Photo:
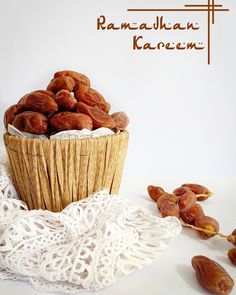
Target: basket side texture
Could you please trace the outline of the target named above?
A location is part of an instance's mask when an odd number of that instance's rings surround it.
[[[4,134],[4,141],[10,163],[13,181],[20,198],[27,203],[29,209],[45,209],[56,212],[60,211],[70,203],[87,197],[93,193],[105,188],[109,190],[111,194],[117,194],[119,190],[123,168],[127,150],[129,133],[126,130],[118,134],[94,138],[90,138],[75,140],[48,140],[24,139]]]

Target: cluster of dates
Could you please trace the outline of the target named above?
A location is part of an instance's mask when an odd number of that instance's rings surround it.
[[[219,231],[219,223],[213,218],[205,215],[202,206],[196,202],[199,201],[203,201],[210,197],[212,194],[207,188],[201,185],[197,184],[183,184],[182,186],[174,190],[173,194],[166,193],[161,187],[155,186],[149,186],[148,191],[151,198],[157,202],[157,206],[161,213],[163,217],[170,216],[176,216],[177,218],[181,218],[184,222],[206,230],[207,231],[199,231],[200,235],[205,238],[209,238]]]
[[[150,197],[155,201],[162,217],[173,216],[183,220],[182,225],[188,226],[198,231],[198,232],[205,240],[219,234],[219,224],[216,219],[209,216],[206,216],[202,207],[197,201],[203,201],[208,199],[213,194],[205,187],[198,184],[183,184],[182,186],[174,190],[172,194],[166,193],[162,187],[150,185],[147,189]],[[202,286],[212,293],[220,295],[229,294],[232,290],[234,285],[234,281],[221,265],[205,256],[196,256],[192,258],[192,265],[196,272],[197,278]],[[233,264],[236,265],[236,247],[228,251],[228,257]],[[219,235],[226,237],[232,244],[236,245],[236,228],[229,236]]]
[[[89,130],[104,127],[117,131],[120,130],[125,130],[129,122],[127,115],[123,112],[116,112],[109,116],[110,105],[99,92],[90,87],[90,81],[88,77],[78,72],[64,70],[55,73],[53,78],[47,87],[47,90],[37,90],[23,96],[18,103],[12,106],[5,111],[4,121],[5,127],[11,124],[21,131],[36,134],[51,134],[55,132],[66,130],[80,130],[85,128]]]

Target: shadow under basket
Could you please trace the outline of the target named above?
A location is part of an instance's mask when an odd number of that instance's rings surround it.
[[[23,201],[28,205],[29,209],[45,209],[56,212],[60,211],[70,203],[87,197],[93,193],[105,188],[112,194],[117,194],[119,191],[123,167],[126,155],[129,134],[126,130],[117,134],[93,138],[88,138],[72,140],[46,140],[19,138],[8,134],[4,134],[4,141],[10,163],[13,181],[20,198]]]

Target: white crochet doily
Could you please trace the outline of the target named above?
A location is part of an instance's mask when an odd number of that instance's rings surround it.
[[[11,180],[5,155],[1,153],[0,162],[0,280],[8,279],[29,281],[36,290],[63,292],[69,294],[79,294],[84,292],[97,290],[113,284],[118,280],[152,262],[156,256],[166,248],[171,239],[181,231],[180,221],[176,217],[159,218],[152,215],[142,207],[131,204],[125,198],[118,196],[111,196],[104,190],[93,195],[86,199],[72,203],[59,213],[54,213],[44,210],[28,210],[26,204],[17,199],[17,195]]]

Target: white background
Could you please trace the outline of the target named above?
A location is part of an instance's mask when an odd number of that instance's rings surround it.
[[[216,216],[221,223],[224,231],[229,232],[235,224],[236,160],[236,98],[235,75],[236,61],[235,12],[236,6],[235,1],[221,1],[230,9],[230,13],[216,13],[216,23],[212,29],[212,55],[211,66],[207,65],[207,52],[149,52],[132,50],[132,31],[96,31],[96,18],[103,14],[109,20],[118,24],[123,21],[154,22],[156,13],[126,12],[127,8],[159,7],[181,8],[185,4],[198,4],[204,1],[155,0],[117,1],[47,0],[0,0],[0,99],[1,103],[0,114],[1,121],[5,109],[16,102],[26,93],[36,89],[45,89],[54,72],[59,70],[68,69],[76,70],[89,76],[93,87],[101,92],[112,105],[112,111],[124,110],[130,117],[130,142],[123,180],[122,193],[150,208],[155,211],[145,196],[146,185],[153,183],[162,185],[171,190],[183,182],[193,181],[205,184],[216,192],[216,198],[205,205],[211,215]],[[203,293],[192,276],[190,262],[192,256],[201,253],[215,258],[235,274],[235,270],[225,259],[228,245],[220,242],[200,242],[189,233],[176,239],[168,250],[152,266],[126,279],[102,294],[128,294],[199,294]],[[165,41],[203,41],[206,45],[207,13],[162,13],[168,21],[198,22],[202,28],[197,32],[170,33],[162,32],[142,32],[145,40],[154,42]],[[0,290],[5,294],[13,294],[16,286],[31,295],[31,289],[22,284],[2,283]],[[3,124],[0,124],[0,130],[3,131]],[[130,291],[126,290],[129,285]]]

